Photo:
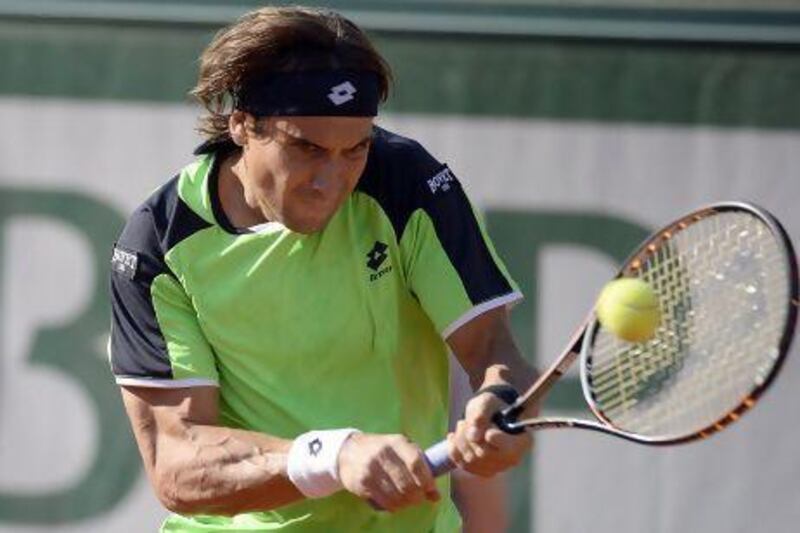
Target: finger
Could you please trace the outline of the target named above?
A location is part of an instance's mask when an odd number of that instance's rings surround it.
[[[476,457],[474,446],[467,437],[466,433],[469,428],[468,423],[462,420],[457,423],[456,430],[454,434],[452,442],[454,447],[459,453],[463,466],[467,467],[475,461]]]
[[[387,509],[372,498],[367,498],[367,502],[371,508],[377,511],[387,511]]]
[[[465,460],[465,465],[464,470],[471,473],[485,477],[491,476],[509,466],[506,457],[499,455],[497,451],[487,451],[486,448],[472,445],[472,452],[473,454],[471,460]]]
[[[484,393],[472,399],[467,405],[465,412],[465,420],[468,424],[467,437],[471,442],[482,442],[484,439],[484,433],[491,425],[491,419],[495,412],[501,408],[497,399],[492,395],[488,393]]]
[[[487,392],[473,398],[467,406],[465,413],[465,420],[473,425],[474,428],[469,430],[467,435],[470,441],[479,443],[485,441],[485,432],[489,429],[495,426],[492,418],[506,406],[502,400],[493,394]]]
[[[529,447],[524,439],[514,440],[518,438],[507,434],[496,428],[490,428],[486,433],[492,437],[489,441],[482,443],[474,443],[465,438],[463,434],[465,430],[466,422],[456,426],[456,431],[452,439],[452,445],[458,460],[457,464],[462,470],[484,477],[489,477],[518,463]],[[503,448],[496,446],[498,437]]]
[[[520,448],[528,448],[532,443],[532,436],[527,432],[516,434],[509,434],[497,428],[490,428],[486,434],[486,443],[491,446],[501,451]]]
[[[410,444],[404,443],[405,444],[387,450],[381,457],[381,463],[385,471],[388,475],[397,491],[398,496],[398,500],[397,504],[403,506],[421,502],[424,498],[424,491],[422,487],[418,485],[411,472],[406,460],[401,454],[408,453],[402,450]]]
[[[456,444],[456,438],[454,433],[447,434],[448,449],[448,453],[449,457],[454,464],[459,468],[464,469],[465,463],[461,452]]]
[[[438,501],[440,497],[433,475],[425,459],[424,452],[417,446],[413,444],[402,449],[402,456],[417,487],[424,493],[426,498],[431,501]]]
[[[399,508],[400,494],[389,476],[385,472],[381,471],[378,475],[374,476],[365,487],[368,499],[368,503],[375,509],[384,511],[393,512]]]
[[[528,433],[524,433],[516,435],[510,435],[500,430],[490,430],[487,434],[487,441],[492,444],[495,450],[494,457],[502,470],[517,465],[529,451],[532,445],[532,436]]]

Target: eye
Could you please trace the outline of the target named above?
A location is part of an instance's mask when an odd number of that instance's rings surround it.
[[[318,155],[322,153],[323,149],[316,145],[309,143],[302,142],[298,142],[293,144],[292,146],[301,152],[305,154],[312,155]]]
[[[347,151],[347,156],[350,157],[355,158],[363,156],[365,152],[367,152],[370,145],[370,141],[366,141],[354,147]]]

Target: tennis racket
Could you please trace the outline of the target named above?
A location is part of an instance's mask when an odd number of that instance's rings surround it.
[[[749,203],[727,202],[708,206],[689,214],[651,235],[626,261],[616,277],[637,277],[648,283],[658,295],[662,321],[652,338],[635,344],[617,338],[599,324],[592,310],[561,355],[517,401],[493,416],[494,424],[508,433],[520,433],[528,429],[573,428],[592,430],[648,445],[673,445],[705,438],[727,427],[753,406],[777,375],[791,344],[798,312],[798,269],[791,242],[777,219],[765,210]],[[546,417],[517,419],[527,406],[538,403],[578,358],[583,395],[596,420]],[[446,440],[427,449],[425,455],[435,475],[441,475],[455,468],[448,456]]]

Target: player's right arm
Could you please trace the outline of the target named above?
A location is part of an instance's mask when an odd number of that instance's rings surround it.
[[[217,388],[212,387],[171,388],[122,387],[122,396],[149,479],[161,503],[170,510],[182,514],[232,515],[245,512],[273,509],[305,498],[287,475],[287,463],[292,441],[256,432],[217,426],[218,406]],[[399,435],[362,434],[353,434],[342,448],[338,458],[339,477],[343,488],[390,512],[427,500],[435,501],[440,499],[434,481],[419,447]]]
[[[122,386],[122,396],[148,477],[161,503],[170,510],[182,514],[200,514],[231,515],[249,511],[272,509],[302,499],[302,495],[289,479],[286,472],[287,454],[293,442],[264,434],[218,426],[218,393],[216,387],[161,388]]]

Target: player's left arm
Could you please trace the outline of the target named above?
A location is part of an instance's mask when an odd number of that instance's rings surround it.
[[[478,390],[486,386],[508,384],[519,390],[526,390],[536,376],[516,347],[511,334],[506,308],[523,297],[495,250],[480,214],[472,205],[460,182],[448,167],[439,162],[414,142],[392,136],[384,146],[385,156],[393,163],[387,167],[403,174],[380,187],[367,181],[362,188],[381,199],[399,229],[398,238],[402,256],[403,271],[408,288],[436,329],[446,341],[469,376],[473,389]],[[490,476],[519,462],[531,445],[531,438],[525,435],[513,437],[492,426],[491,417],[505,405],[494,393],[476,394],[467,405],[465,420],[460,422],[451,438],[451,457],[458,466],[478,475]]]
[[[457,329],[448,336],[447,343],[469,377],[473,390],[478,391],[494,385],[510,386],[519,391],[527,389],[537,377],[535,369],[522,356],[513,339],[506,306],[499,306],[477,316]],[[448,437],[451,458],[460,468],[481,476],[491,476],[518,464],[532,446],[530,434],[509,435],[494,426],[490,418],[507,404],[493,392],[477,393],[467,404],[464,417]]]

